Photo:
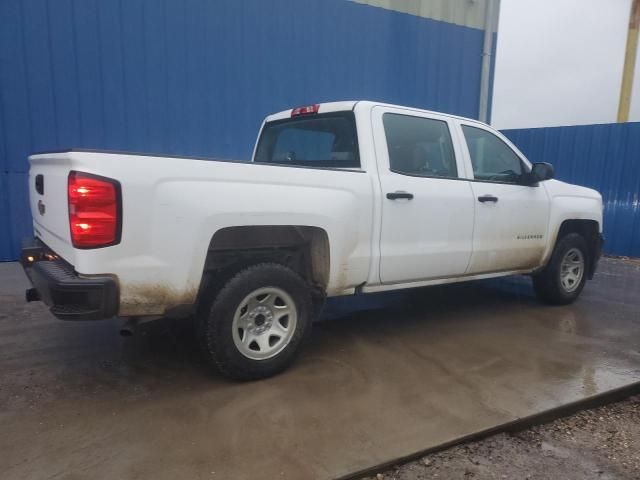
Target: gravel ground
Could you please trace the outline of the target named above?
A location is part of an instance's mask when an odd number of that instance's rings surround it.
[[[438,478],[447,479],[582,479],[640,479],[640,396],[634,396],[624,401],[589,410],[514,434],[499,434],[480,441],[457,446],[441,452],[430,454],[416,461],[396,466],[389,470],[367,478],[367,480],[412,480]]]

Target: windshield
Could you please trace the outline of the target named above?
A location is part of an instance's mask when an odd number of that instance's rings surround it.
[[[336,112],[324,114],[306,116],[270,122],[264,126],[255,156],[254,162],[289,165],[315,167],[352,168],[360,167],[354,112]]]

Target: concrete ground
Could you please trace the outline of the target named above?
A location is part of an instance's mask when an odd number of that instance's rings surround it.
[[[14,264],[0,264],[0,471],[3,479],[228,478],[334,478],[397,459],[488,428],[640,380],[640,262],[607,259],[576,305],[552,308],[536,303],[527,280],[518,278],[350,298],[332,301],[295,367],[276,378],[248,384],[231,383],[210,372],[201,361],[188,322],[164,320],[146,324],[135,338],[120,338],[116,321],[70,323],[54,320],[43,305],[23,303],[24,279]]]

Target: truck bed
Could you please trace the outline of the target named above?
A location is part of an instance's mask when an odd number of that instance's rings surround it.
[[[295,225],[320,227],[332,237],[332,245],[329,293],[349,293],[368,278],[373,205],[373,187],[370,177],[361,170],[314,168],[261,164],[242,161],[85,150],[68,150],[33,155],[29,158],[31,165],[29,184],[35,236],[83,276],[99,276],[116,271],[120,294],[119,315],[162,314],[171,307],[194,302],[202,278],[204,261],[212,238],[219,229],[245,225]],[[122,234],[118,245],[88,250],[74,248],[71,242],[67,207],[67,180],[72,170],[114,179],[120,183],[122,191]],[[40,174],[44,182],[43,194],[36,192],[36,179]]]

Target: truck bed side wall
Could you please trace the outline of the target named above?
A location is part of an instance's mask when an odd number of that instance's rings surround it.
[[[293,225],[319,227],[326,232],[330,242],[330,267],[327,291],[329,295],[348,293],[367,279],[371,254],[370,242],[372,223],[372,193],[374,186],[367,172],[304,168],[289,168],[238,162],[226,162],[87,152],[69,152],[44,156],[54,157],[68,168],[118,179],[122,183],[123,217],[122,239],[120,245],[94,250],[79,250],[71,248],[65,240],[47,231],[42,232],[42,239],[73,265],[80,274],[92,276],[116,271],[121,292],[120,315],[159,315],[175,305],[194,302],[203,273],[203,266],[212,237],[221,228],[249,225]]]

